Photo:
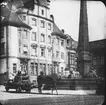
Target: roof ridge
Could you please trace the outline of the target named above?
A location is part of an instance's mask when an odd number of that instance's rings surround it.
[[[61,31],[63,30],[60,30],[58,26],[54,23],[53,26],[53,30],[52,35],[57,35],[62,38],[66,39],[68,37]]]
[[[60,34],[64,35],[64,34],[54,22],[53,27],[53,32],[56,32]]]

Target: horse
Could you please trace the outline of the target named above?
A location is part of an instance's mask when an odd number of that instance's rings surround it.
[[[42,90],[50,90],[51,88],[51,91],[52,95],[55,88],[57,94],[58,94],[57,89],[57,85],[56,85],[58,81],[58,76],[54,74],[53,74],[51,75],[42,76],[42,78],[39,78],[37,79],[38,83],[38,87],[39,93],[42,93]]]

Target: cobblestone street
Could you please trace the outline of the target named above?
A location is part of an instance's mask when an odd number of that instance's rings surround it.
[[[70,90],[66,91],[68,90],[58,90],[59,95],[56,95],[55,91],[54,90],[54,94],[53,96],[50,92],[52,91],[43,91],[43,94],[38,94],[38,93],[37,89],[33,89],[29,94],[24,92],[20,93],[16,93],[14,89],[13,91],[12,89],[8,92],[5,91],[4,87],[1,87],[4,89],[0,89],[0,102],[4,105],[100,105],[102,104],[104,100],[104,96],[98,96],[94,94],[94,91],[85,91],[85,92],[82,90],[75,91]]]

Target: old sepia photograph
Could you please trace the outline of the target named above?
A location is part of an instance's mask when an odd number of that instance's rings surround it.
[[[0,4],[0,105],[103,105],[105,101],[105,66],[106,44],[106,5],[103,1],[87,0],[3,0]]]

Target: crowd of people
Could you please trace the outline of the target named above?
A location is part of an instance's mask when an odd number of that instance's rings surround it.
[[[79,72],[75,70],[71,71],[70,70],[70,75],[69,73],[68,78],[81,78],[81,76]]]

